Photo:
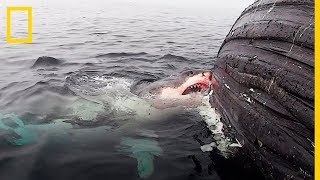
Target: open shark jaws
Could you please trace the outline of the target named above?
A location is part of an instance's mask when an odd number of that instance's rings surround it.
[[[143,81],[141,81],[132,86],[131,92],[141,97],[146,99],[153,100],[153,105],[157,108],[165,108],[177,106],[181,105],[182,106],[198,105],[202,101],[201,98],[209,94],[217,85],[217,81],[213,76],[211,71],[203,70],[187,70],[177,75],[173,75],[167,78],[154,82],[150,83]]]

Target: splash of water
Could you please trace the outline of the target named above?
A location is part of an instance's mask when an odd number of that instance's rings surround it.
[[[211,132],[213,136],[214,140],[214,142],[204,145],[200,147],[203,152],[210,151],[214,149],[218,149],[221,154],[225,157],[228,157],[231,152],[228,147],[232,144],[230,138],[226,137],[223,132],[223,124],[221,121],[221,116],[218,111],[214,108],[212,108],[210,103],[209,102],[209,96],[204,96],[203,99],[203,103],[202,105],[197,107],[197,109],[200,115],[204,120],[206,123],[208,128]],[[212,93],[209,94],[212,95]]]

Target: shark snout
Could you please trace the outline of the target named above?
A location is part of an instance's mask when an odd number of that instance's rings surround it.
[[[212,79],[212,72],[208,71],[210,72],[202,72],[202,76],[203,76],[207,78],[211,81]]]
[[[202,75],[204,78],[209,80],[211,85],[213,86],[211,87],[217,87],[217,82],[216,78],[215,78],[213,73],[210,71],[206,71],[208,72],[202,72]]]

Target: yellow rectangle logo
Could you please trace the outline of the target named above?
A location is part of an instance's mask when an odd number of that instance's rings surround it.
[[[7,18],[6,35],[6,39],[8,43],[31,43],[32,41],[32,7],[25,7],[19,6],[21,7],[7,7]],[[11,12],[14,11],[27,11],[28,15],[28,36],[25,38],[11,38]]]

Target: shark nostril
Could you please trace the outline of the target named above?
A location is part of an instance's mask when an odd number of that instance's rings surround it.
[[[203,76],[207,78],[211,81],[212,79],[212,73],[210,72],[202,72],[202,76]]]
[[[212,79],[212,72],[207,72],[207,74],[206,74],[209,80],[211,81]]]

